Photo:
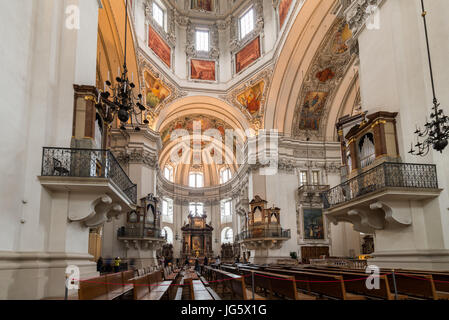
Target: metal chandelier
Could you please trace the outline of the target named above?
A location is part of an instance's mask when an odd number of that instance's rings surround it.
[[[128,0],[126,0],[125,17],[125,33],[123,70],[121,74],[119,70],[115,85],[112,85],[108,74],[108,79],[105,83],[104,90],[98,89],[97,88],[98,96],[96,103],[96,107],[102,116],[104,121],[109,124],[113,122],[116,116],[120,122],[120,129],[125,130],[127,125],[130,125],[135,131],[140,131],[140,126],[144,124],[149,124],[147,117],[149,111],[142,103],[142,96],[141,92],[136,95],[134,91],[135,87],[133,80],[129,81],[128,75],[128,71],[126,62],[127,58],[127,40],[128,18]]]
[[[436,97],[430,50],[427,28],[426,17],[427,12],[425,11],[424,4],[424,0],[421,0],[422,10],[422,14],[424,25],[428,57],[432,89],[433,97],[433,103],[432,112],[430,116],[430,120],[424,124],[424,129],[417,128],[414,134],[417,135],[417,142],[413,147],[412,143],[409,153],[418,156],[426,156],[429,152],[431,147],[435,150],[441,152],[447,147],[449,138],[449,117],[444,114]]]

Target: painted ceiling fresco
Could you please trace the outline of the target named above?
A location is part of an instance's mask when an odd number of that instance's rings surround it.
[[[202,115],[193,115],[179,118],[167,125],[161,132],[161,136],[162,142],[164,146],[170,142],[171,136],[174,130],[179,129],[183,129],[187,130],[192,135],[194,128],[194,122],[198,120],[201,125],[201,132],[203,133],[210,129],[216,129],[220,132],[224,142],[225,129],[231,129],[231,127],[221,120],[210,116]]]
[[[261,81],[249,88],[237,96],[238,102],[252,115],[256,114],[260,111],[265,85],[265,81]]]
[[[318,137],[325,123],[327,116],[326,107],[331,104],[334,97],[336,89],[350,64],[352,54],[350,48],[350,41],[352,34],[347,24],[341,21],[333,25],[317,51],[318,53],[314,58],[310,68],[304,79],[300,95],[298,100],[294,119],[293,134],[296,136]]]
[[[328,94],[325,92],[309,92],[304,101],[304,103],[301,111],[299,127],[302,130],[310,129],[311,130],[318,130],[320,127],[320,123],[324,110],[327,97]]]
[[[146,103],[147,107],[155,108],[167,98],[170,94],[170,92],[167,88],[161,81],[157,79],[148,71],[144,71],[144,78],[145,88],[144,86]]]

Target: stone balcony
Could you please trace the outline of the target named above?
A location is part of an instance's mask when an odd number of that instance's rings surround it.
[[[368,233],[383,229],[387,226],[407,226],[411,224],[412,220],[410,211],[402,209],[408,201],[420,201],[438,197],[441,191],[438,186],[436,166],[429,164],[417,164],[385,162],[364,172],[321,194],[326,215],[330,221],[336,224],[341,221],[352,223],[357,231]]]
[[[41,174],[38,178],[42,186],[50,191],[54,206],[68,213],[68,219],[72,222],[82,222],[85,227],[96,227],[119,216],[119,215],[135,209],[137,194],[137,186],[133,184],[112,153],[108,150],[61,148],[53,148],[43,147]],[[65,203],[60,199],[66,199]]]

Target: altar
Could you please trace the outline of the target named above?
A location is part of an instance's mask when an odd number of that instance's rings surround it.
[[[190,222],[186,224],[181,228],[182,232],[182,247],[181,256],[184,261],[187,257],[191,263],[198,257],[201,261],[206,257],[211,258],[213,257],[212,244],[212,235],[213,227],[212,227],[206,223],[207,214],[197,215],[189,214],[188,218]]]

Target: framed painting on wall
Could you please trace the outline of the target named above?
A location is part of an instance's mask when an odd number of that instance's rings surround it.
[[[208,11],[213,11],[214,9],[214,0],[191,0],[191,9],[195,10]]]
[[[235,57],[236,65],[236,72],[238,73],[247,67],[261,56],[260,43],[260,39],[258,36],[257,38],[253,40],[237,53]]]
[[[280,28],[282,28],[288,13],[291,5],[292,4],[292,0],[281,0],[279,6],[279,14]]]
[[[192,80],[215,81],[216,79],[216,62],[214,61],[208,60],[204,60],[192,59],[190,64],[191,66],[191,78]]]
[[[324,231],[323,216],[322,209],[303,209],[304,232],[304,239],[315,240],[324,240]]]
[[[151,50],[170,68],[171,66],[171,49],[151,26],[149,26],[149,37],[148,44]]]

